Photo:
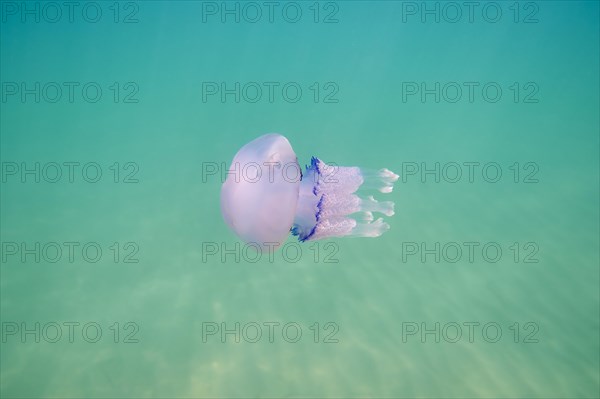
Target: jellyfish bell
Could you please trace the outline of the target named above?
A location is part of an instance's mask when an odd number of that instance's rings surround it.
[[[376,190],[384,194],[392,192],[394,183],[399,176],[387,169],[372,171],[357,167],[342,167],[329,165],[314,156],[303,174],[292,147],[284,136],[277,134],[266,134],[243,146],[234,157],[226,180],[221,189],[221,210],[226,223],[242,240],[263,252],[274,250],[284,242],[290,232],[302,242],[332,237],[378,237],[390,228],[381,218],[374,220],[373,212],[389,216],[394,215],[394,203],[390,201],[379,202],[371,195],[361,197],[357,193],[368,190]]]
[[[227,178],[221,189],[221,210],[226,223],[242,240],[264,251],[277,248],[286,240],[294,220],[300,185],[300,168],[295,154],[289,142],[284,136],[277,134],[266,134],[244,145],[233,158]]]

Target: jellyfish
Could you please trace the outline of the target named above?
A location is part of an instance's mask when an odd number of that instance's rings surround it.
[[[272,251],[281,246],[291,232],[301,242],[337,237],[379,237],[391,227],[380,217],[374,218],[374,213],[389,216],[394,215],[394,203],[390,201],[379,202],[371,195],[358,195],[366,191],[378,191],[385,194],[392,192],[394,183],[399,176],[386,168],[374,171],[356,167],[344,167],[327,164],[315,156],[302,172],[295,153],[287,138],[279,134],[265,134],[244,145],[236,154],[227,172],[227,177],[221,188],[221,210],[225,222],[238,237],[262,252]]]

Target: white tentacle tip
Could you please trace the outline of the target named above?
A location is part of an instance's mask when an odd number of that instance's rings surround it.
[[[392,182],[394,182],[398,180],[399,179],[399,175],[398,175],[386,168],[384,168],[380,170],[380,177],[381,177],[387,181]]]

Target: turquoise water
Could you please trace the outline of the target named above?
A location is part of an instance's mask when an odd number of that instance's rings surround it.
[[[470,15],[467,7],[458,3],[372,1],[276,3],[270,22],[269,7],[259,2],[82,2],[71,15],[63,5],[59,15],[50,3],[3,2],[0,44],[2,93],[1,112],[1,349],[0,394],[3,398],[276,397],[599,397],[599,7],[597,2],[482,2]],[[290,140],[302,165],[313,155],[337,164],[390,169],[402,175],[389,199],[397,204],[390,231],[376,239],[334,239],[297,245],[292,237],[281,252],[257,260],[224,224],[219,207],[220,173],[243,144],[267,132],[280,132]],[[234,332],[221,337],[223,327]]]

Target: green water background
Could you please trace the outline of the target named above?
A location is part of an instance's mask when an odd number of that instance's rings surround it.
[[[98,82],[104,90],[101,101],[47,102],[10,98],[1,103],[1,155],[3,163],[98,162],[104,177],[94,185],[83,180],[34,183],[10,176],[1,186],[1,242],[99,242],[105,252],[100,262],[38,262],[12,255],[1,263],[1,319],[3,323],[98,322],[103,328],[102,340],[92,345],[76,334],[75,342],[35,343],[33,337],[2,336],[0,395],[6,397],[595,397],[599,395],[599,58],[599,8],[597,2],[537,2],[536,23],[523,23],[524,1],[516,24],[509,3],[499,3],[504,14],[498,23],[487,22],[476,12],[474,23],[421,22],[418,15],[402,20],[402,2],[338,2],[337,23],[313,23],[310,3],[301,3],[303,19],[291,24],[275,13],[275,21],[221,23],[216,16],[202,22],[202,2],[138,2],[137,23],[124,24],[125,3],[120,4],[119,24],[113,22],[109,3],[100,3],[105,17],[99,22],[22,23],[12,16],[1,23],[1,82]],[[304,244],[299,262],[286,261],[281,252],[257,262],[216,255],[203,259],[203,243],[214,242],[233,248],[238,241],[222,221],[219,206],[220,176],[202,177],[208,163],[229,163],[240,146],[267,131],[287,135],[303,165],[314,155],[337,164],[390,169],[403,175],[389,198],[397,204],[390,231],[378,239],[333,239],[314,247]],[[401,82],[497,82],[504,90],[500,102],[486,102],[477,90],[474,102],[422,101],[416,96],[403,103]],[[283,100],[279,91],[273,102],[202,99],[202,82],[299,82],[304,94],[296,104]],[[272,344],[264,337],[257,343],[201,339],[202,323],[297,322],[304,332],[298,343],[288,343],[277,334]],[[403,243],[470,242],[499,242],[504,254],[498,263],[462,258],[456,263],[412,256],[403,259]],[[498,162],[504,174],[498,183],[488,183],[481,176],[452,183],[402,174],[408,163]],[[456,344],[413,335],[403,342],[401,330],[404,323],[498,323],[504,332],[498,343],[488,343],[478,331],[472,344],[464,335]],[[136,242],[138,263],[113,262],[110,245]],[[537,103],[514,102],[509,87],[514,83],[538,85]],[[110,84],[135,82],[137,103],[113,102]],[[510,164],[538,164],[537,183],[514,182]],[[509,246],[536,243],[538,263],[515,262]],[[336,102],[313,101],[312,83],[337,85]],[[327,321],[338,325],[337,343],[322,343]],[[138,164],[137,183],[123,183],[126,162]],[[136,323],[138,343],[122,343],[128,321]],[[523,343],[527,321],[537,324],[536,343]],[[311,324],[320,323],[320,342],[314,344]],[[114,343],[110,326],[120,322],[119,343]],[[114,183],[111,165],[119,161],[119,183]],[[509,327],[521,323],[518,344]],[[338,263],[325,262],[331,248]]]

